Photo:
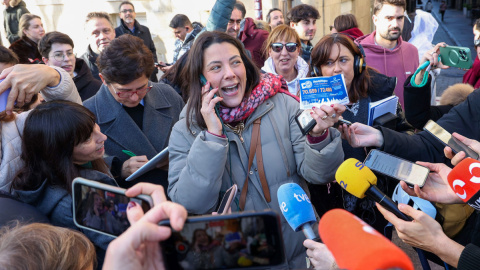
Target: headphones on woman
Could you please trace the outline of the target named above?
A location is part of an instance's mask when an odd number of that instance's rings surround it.
[[[366,69],[365,54],[364,50],[361,44],[357,42],[354,39],[354,43],[360,51],[360,55],[354,54],[354,76],[358,76]],[[313,77],[317,77],[321,76],[320,72],[318,68],[312,64],[310,64],[310,69],[311,71],[310,76]],[[341,33],[336,33],[338,34],[333,34],[331,35],[335,35],[334,41],[332,42],[336,43],[336,39],[339,34],[347,36],[353,40],[353,39],[350,35]]]

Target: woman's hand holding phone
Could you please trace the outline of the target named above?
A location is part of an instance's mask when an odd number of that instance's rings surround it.
[[[334,104],[330,106],[326,105],[323,105],[319,108],[313,107],[311,114],[312,118],[316,120],[317,124],[314,127],[310,133],[311,136],[321,136],[325,130],[334,125],[338,120],[342,113],[346,110],[345,106],[338,104]]]
[[[470,139],[455,132],[451,135],[454,137],[464,144],[469,147],[475,152],[479,154],[480,154],[480,142],[476,141],[477,140]],[[466,153],[462,151],[456,154],[454,154],[451,148],[447,146],[447,147],[444,148],[444,153],[447,158],[451,159],[451,163],[455,166],[466,157]]]
[[[132,197],[142,194],[149,195],[152,199],[154,203],[154,207],[145,214],[139,204],[134,203],[128,205],[127,212],[127,217],[131,225],[129,229],[109,244],[103,268],[104,269],[165,269],[160,245],[157,243],[164,240],[171,236],[171,228],[164,226],[158,226],[158,222],[165,219],[169,219],[173,229],[181,231],[187,217],[187,211],[182,205],[167,201],[163,187],[161,186],[148,183],[139,183],[125,191],[125,195]]]
[[[223,128],[220,120],[215,111],[215,107],[217,103],[223,100],[223,98],[216,95],[219,89],[217,88],[211,89],[210,82],[207,82],[202,88],[202,106],[200,111],[204,119],[208,132],[216,135],[221,136]]]

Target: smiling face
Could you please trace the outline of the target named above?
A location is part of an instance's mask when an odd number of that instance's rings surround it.
[[[275,71],[280,75],[287,74],[293,71],[299,55],[300,51],[300,43],[294,52],[288,52],[285,44],[290,43],[296,43],[296,39],[285,40],[287,39],[283,38],[274,42],[276,43],[280,43],[284,45],[280,52],[274,52],[271,47],[269,50],[269,55],[272,59],[275,67]]]
[[[230,19],[227,26],[227,34],[235,38],[237,37],[240,29],[240,24],[243,18],[242,16],[242,12],[241,11],[237,9],[233,9]]]
[[[404,21],[404,8],[400,6],[396,6],[388,4],[384,4],[381,10],[379,10],[377,14],[373,16],[373,21],[375,25],[378,37],[387,41],[394,41],[398,39],[401,35],[403,29]]]
[[[38,43],[41,38],[45,35],[45,31],[41,20],[37,18],[33,18],[35,19],[30,20],[28,29],[24,30],[23,30],[25,35],[32,40],[37,43]]]
[[[86,163],[103,157],[105,151],[104,148],[104,143],[107,138],[102,132],[101,134],[100,128],[96,123],[93,130],[93,131],[89,139],[75,146],[73,150],[73,162],[76,164],[81,165]]]
[[[354,71],[353,67],[354,61],[354,57],[348,48],[343,45],[339,44],[338,45],[334,44],[331,51],[329,58],[325,64],[321,65],[321,70],[322,76],[331,76],[341,74],[343,74],[345,79],[346,88],[349,90],[354,77]]]
[[[104,50],[103,49],[109,45],[111,41],[115,38],[115,32],[108,20],[104,18],[93,18],[87,22],[85,28],[91,50],[97,54]]]
[[[56,66],[62,68],[69,73],[72,78],[74,73],[76,59],[75,58],[75,54],[73,53],[73,49],[71,45],[67,44],[54,43],[51,47],[50,54],[49,52],[48,58],[43,57],[43,61],[49,66]],[[57,60],[61,58],[61,61]]]
[[[303,42],[307,42],[313,40],[315,36],[316,32],[316,19],[312,18],[308,18],[310,19],[298,21],[298,23],[290,22],[290,26],[295,29],[297,33],[302,41]]]
[[[129,4],[123,4],[120,8],[120,12],[119,14],[120,18],[124,20],[125,23],[129,26],[134,24],[136,16],[136,14],[133,6]]]
[[[203,57],[203,68],[202,73],[213,88],[219,88],[218,95],[223,98],[222,104],[227,107],[237,107],[241,102],[244,96],[246,88],[246,69],[241,57],[238,49],[233,45],[227,42],[211,44],[204,52]]]

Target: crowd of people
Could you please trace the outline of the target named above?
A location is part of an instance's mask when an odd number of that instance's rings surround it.
[[[443,95],[439,106],[431,105],[431,75],[419,67],[428,61],[432,70],[447,68],[438,58],[443,42],[432,46],[423,54],[403,37],[406,6],[405,0],[375,0],[372,8],[375,30],[367,35],[361,31],[354,15],[344,13],[331,22],[330,33],[314,42],[320,13],[316,7],[305,4],[296,5],[286,13],[276,7],[269,11],[264,22],[248,17],[244,3],[233,0],[217,0],[206,23],[193,22],[184,14],[176,14],[168,24],[176,38],[173,60],[168,63],[159,61],[149,28],[137,22],[134,4],[125,0],[118,7],[121,24],[115,29],[108,13],[100,11],[88,13],[84,24],[89,46],[80,58],[73,52],[74,44],[68,34],[44,29],[41,17],[29,13],[23,1],[7,1],[5,28],[10,48],[0,46],[0,94],[10,89],[5,107],[0,109],[0,203],[11,206],[0,211],[0,269],[138,269],[163,268],[162,247],[157,243],[171,236],[190,246],[179,263],[187,268],[237,267],[243,259],[263,266],[275,256],[262,233],[231,228],[221,232],[201,228],[181,233],[188,215],[203,215],[215,212],[225,191],[235,183],[240,191],[231,205],[232,212],[272,210],[281,213],[277,192],[282,184],[297,183],[309,195],[318,220],[330,209],[342,208],[354,214],[382,233],[388,222],[393,223],[402,241],[426,251],[431,261],[461,269],[475,269],[479,262],[480,246],[478,212],[467,205],[461,206],[465,213],[459,217],[445,216],[435,219],[402,203],[398,208],[415,222],[403,221],[368,197],[360,199],[346,192],[335,180],[335,172],[345,159],[365,160],[369,149],[375,148],[428,167],[431,172],[423,188],[409,186],[392,178],[379,175],[377,185],[390,198],[398,184],[411,196],[417,196],[434,203],[441,213],[453,211],[449,204],[464,203],[448,185],[447,175],[466,155],[461,152],[456,154],[425,132],[418,132],[430,118],[480,154],[479,107],[477,103],[480,62],[478,56],[464,78],[464,84],[450,86]],[[300,81],[310,77],[329,77],[342,73],[349,102],[345,104],[319,104],[308,112],[314,123],[305,135],[294,119],[300,114]],[[305,239],[303,233],[292,230],[283,216],[279,216],[286,260],[279,267],[294,269],[307,268],[307,262],[320,269],[331,266],[335,256],[321,243]],[[131,201],[118,201],[106,194],[90,188],[83,199],[88,211],[82,214],[80,228],[74,223],[72,183],[77,176],[125,189],[128,197],[144,194],[153,197],[152,209],[145,213],[139,205]],[[398,97],[392,117],[384,121],[369,123],[369,104],[392,96]],[[131,182],[126,179],[168,146],[169,159]],[[480,53],[480,23],[478,19],[473,28],[476,50]],[[83,227],[92,227],[111,234],[122,234],[116,239]],[[172,230],[156,223],[169,218]],[[454,235],[444,228],[447,223],[456,225]]]

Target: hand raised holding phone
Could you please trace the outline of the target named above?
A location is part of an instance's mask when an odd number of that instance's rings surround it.
[[[210,81],[206,83],[202,88],[202,106],[200,110],[201,113],[207,127],[208,132],[217,135],[222,135],[223,128],[219,116],[216,114],[215,107],[217,103],[222,101],[224,99],[215,94],[220,90],[217,88],[211,89]]]

